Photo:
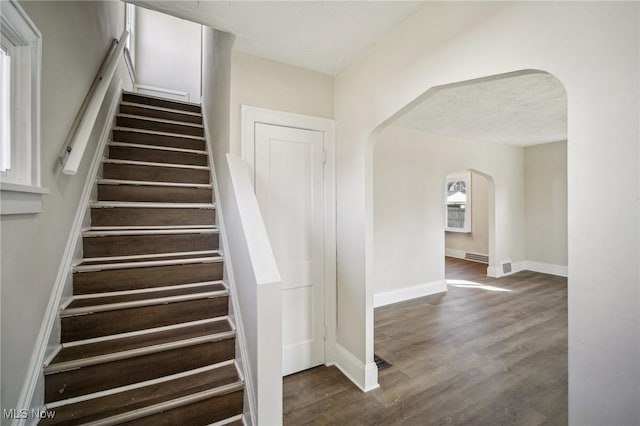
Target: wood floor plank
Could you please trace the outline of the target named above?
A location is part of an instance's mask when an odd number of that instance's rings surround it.
[[[568,420],[567,311],[567,278],[526,271],[498,279],[486,277],[486,265],[453,258],[446,258],[446,277],[448,281],[448,292],[381,307],[375,310],[375,352],[393,365],[379,372],[380,388],[364,394],[334,367],[320,367],[286,377],[284,381],[284,424],[351,425],[431,425],[454,424],[477,425],[521,424],[532,425],[566,425]]]

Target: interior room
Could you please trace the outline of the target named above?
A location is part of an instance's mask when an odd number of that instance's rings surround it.
[[[0,306],[2,425],[68,424],[239,425],[320,424],[507,424],[640,425],[640,206],[640,116],[640,4],[635,2],[260,1],[156,0],[44,1],[4,0],[0,2]]]

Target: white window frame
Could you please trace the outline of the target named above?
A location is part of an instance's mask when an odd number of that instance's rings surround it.
[[[136,33],[136,6],[130,3],[126,3],[125,10],[125,29],[130,33],[125,45],[125,60],[132,82],[135,83],[135,71],[136,49],[135,35]]]
[[[470,171],[464,171],[460,172],[452,173],[446,176],[445,183],[445,232],[472,233],[471,215],[472,209],[472,177]],[[449,217],[448,189],[451,182],[465,181],[465,190],[466,200],[465,204],[464,225],[463,227],[449,227]]]
[[[11,62],[10,49],[0,44],[0,84],[2,88],[0,95],[0,121],[1,125],[0,132],[0,172],[4,172],[11,167],[11,151],[10,147],[12,127],[11,118]]]
[[[131,59],[135,59],[135,39],[136,15],[136,8],[135,4],[126,3],[125,14],[125,28],[129,33],[129,39],[128,37],[125,47],[130,51]]]
[[[42,211],[42,195],[48,193],[47,189],[41,187],[40,161],[40,126],[42,34],[16,0],[0,1],[0,41],[11,58],[10,85],[10,121],[11,125],[10,138],[10,169],[0,173],[0,214],[15,214],[38,213]]]

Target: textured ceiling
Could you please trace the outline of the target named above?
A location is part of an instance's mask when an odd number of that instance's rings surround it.
[[[401,115],[393,124],[398,126],[410,128],[437,136],[481,142],[521,146],[527,146],[563,140],[567,137],[567,123],[566,96],[563,86],[555,77],[544,73],[534,73],[487,80],[480,82],[441,88]]]
[[[372,45],[386,32],[426,4],[422,2],[388,1],[256,1],[173,1],[133,0],[134,4],[236,34],[234,50],[325,73],[335,75],[343,69],[354,59]]]

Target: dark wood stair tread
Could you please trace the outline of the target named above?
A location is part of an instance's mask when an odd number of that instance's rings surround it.
[[[206,150],[185,148],[173,147],[169,146],[146,144],[139,144],[130,142],[126,142],[110,141],[107,146],[112,147],[117,147],[136,148],[144,150],[148,152],[156,150],[156,151],[169,152],[176,152],[196,154],[204,156],[208,156],[208,152]]]
[[[157,147],[149,145],[120,143],[109,143],[109,159],[141,161],[162,164],[178,164],[200,166],[208,166],[208,158],[206,152],[202,152],[194,150],[162,149],[162,147]]]
[[[197,136],[204,137],[204,129],[201,124],[181,122],[177,121],[153,118],[149,117],[123,114],[116,114],[116,126],[159,131],[166,133]]]
[[[150,122],[171,124],[182,125],[186,127],[199,128],[203,128],[203,124],[199,123],[192,123],[173,120],[137,115],[118,113],[117,112],[116,117],[129,118],[143,120]]]
[[[165,136],[172,139],[181,139],[201,141],[205,140],[204,136],[193,135],[167,132],[159,130],[155,130],[139,128],[123,126],[117,125],[113,127],[113,131],[118,132],[126,132],[133,133],[150,135],[155,136]]]
[[[170,202],[193,203],[211,203],[213,200],[213,192],[211,188],[190,186],[178,187],[180,186],[172,186],[124,184],[108,184],[98,183],[98,201],[121,201],[144,202]]]
[[[138,166],[155,167],[163,169],[176,169],[199,170],[208,170],[211,168],[207,165],[198,165],[175,163],[167,163],[148,161],[133,160],[119,159],[103,159],[103,164],[117,165]]]
[[[152,266],[140,268],[129,268],[82,272],[73,274],[74,294],[102,293],[113,291],[123,291],[166,286],[221,280],[223,275],[223,262],[204,263],[199,261],[198,263],[161,266]]]
[[[83,253],[89,258],[146,254],[162,254],[176,252],[187,252],[205,250],[219,250],[219,233],[215,230],[201,230],[194,232],[183,232],[159,233],[141,233],[83,234]]]
[[[195,259],[200,258],[215,259],[220,258],[220,252],[216,250],[205,250],[186,253],[169,253],[169,255],[164,255],[163,253],[152,255],[141,255],[125,256],[109,258],[109,257],[93,259],[85,259],[78,266],[104,265],[108,264],[125,263],[171,260],[184,259]]]
[[[198,400],[166,410],[156,410],[156,412],[150,415],[126,422],[127,426],[172,426],[180,424],[197,425],[207,425],[211,426],[220,421],[235,417],[243,412],[243,385],[229,385],[236,390],[222,395],[211,397],[206,396],[207,392],[202,392],[205,396],[201,396]]]
[[[122,102],[132,102],[140,104],[156,106],[198,113],[201,113],[201,106],[200,104],[183,101],[168,99],[156,96],[124,91],[122,97]]]
[[[206,147],[204,138],[193,136],[137,129],[122,127],[114,127],[112,133],[112,141],[126,143],[145,144],[153,146],[160,146],[199,150],[206,150]]]
[[[139,208],[143,209],[156,208],[170,208],[183,209],[187,208],[196,209],[215,209],[215,203],[180,203],[158,202],[135,202],[121,201],[123,202],[115,201],[98,201],[88,204],[92,208],[105,208],[109,209],[126,208]]]
[[[128,180],[118,179],[99,179],[96,181],[98,185],[128,186],[138,186],[143,187],[147,186],[156,187],[165,187],[209,189],[213,189],[213,185],[209,183],[204,184],[184,182],[169,182],[147,181]]]
[[[108,295],[111,293],[103,293],[105,296],[76,298],[64,309],[119,303],[176,296],[183,295],[195,295],[203,293],[218,292],[226,292],[226,287],[220,283],[214,283],[205,285],[191,286],[181,286],[169,287],[165,290],[136,292],[117,295]],[[91,296],[90,294],[84,296]]]
[[[136,161],[114,160],[104,160],[102,178],[113,180],[150,181],[172,183],[203,184],[210,184],[210,170],[208,166],[201,166],[181,165],[165,163],[148,163]]]
[[[87,228],[83,230],[83,236],[86,237],[114,236],[121,235],[160,235],[204,233],[213,232],[219,232],[219,228],[214,225],[206,226],[190,228],[146,228],[142,227],[120,228],[113,228],[93,227]]]
[[[85,307],[69,309],[63,312],[61,318],[61,339],[62,343],[95,338],[101,338],[106,336],[152,329],[183,323],[203,320],[228,315],[229,295],[203,293],[198,295],[177,296],[171,299],[154,299],[132,302],[120,305],[104,305],[99,308],[95,307]]]
[[[174,112],[182,114],[202,117],[202,112],[193,112],[174,108],[157,106],[140,102],[137,102],[122,100],[119,105],[122,106],[132,106],[139,107],[147,109],[163,111]],[[189,104],[198,106],[200,104],[194,103],[186,103]],[[144,96],[146,95],[135,94],[133,95],[140,96]],[[156,97],[155,99],[160,99]],[[177,101],[183,104],[185,104],[181,102]]]
[[[235,383],[241,383],[236,368],[232,362],[225,365],[207,370],[199,369],[189,375],[116,393],[66,405],[56,406],[56,417],[52,420],[41,421],[40,425],[67,424],[81,424],[128,412],[207,390]]]
[[[90,202],[91,214],[91,222],[93,226],[172,226],[195,225],[215,225],[215,203],[177,203],[155,202],[129,202],[107,201]]]
[[[172,108],[163,107],[140,103],[122,101],[119,106],[119,112],[121,113],[135,115],[148,116],[156,118],[169,118],[181,121],[202,124],[202,114],[198,112],[193,112]]]
[[[178,225],[156,226],[135,225],[133,226],[99,226],[93,225],[82,232],[109,232],[132,231],[144,231],[185,230],[208,229],[220,229],[216,224],[207,224],[205,225]]]
[[[84,344],[64,346],[49,365],[53,367],[57,364],[110,354],[188,339],[232,331],[233,329],[227,319],[219,319],[214,321],[204,322],[200,321],[195,324],[177,328],[165,329],[160,329],[156,331],[148,331],[138,335],[105,340]]]

